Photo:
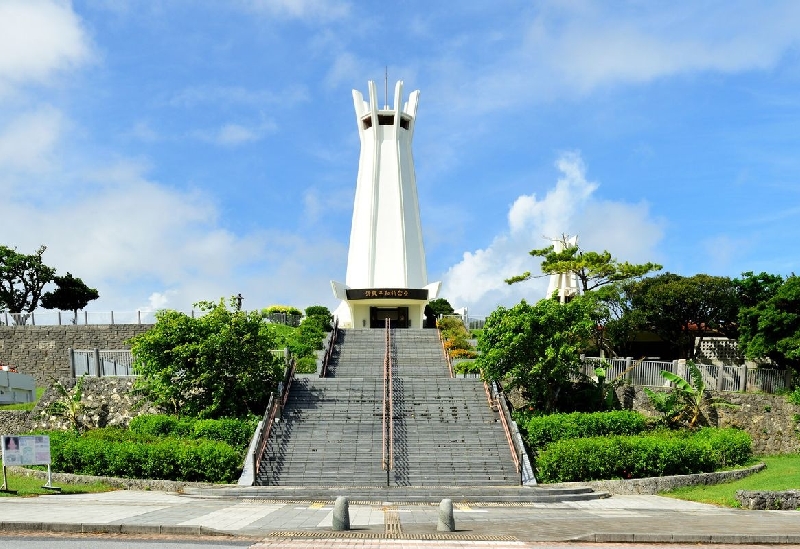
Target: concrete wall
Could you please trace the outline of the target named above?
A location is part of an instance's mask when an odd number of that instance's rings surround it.
[[[48,386],[52,380],[69,375],[68,348],[81,349],[130,349],[127,340],[150,329],[153,325],[120,324],[116,325],[25,326],[0,326],[0,361],[16,367],[19,373],[31,374],[40,386]]]

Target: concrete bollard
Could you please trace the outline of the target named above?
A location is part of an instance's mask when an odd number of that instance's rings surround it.
[[[455,524],[453,512],[453,505],[451,499],[443,499],[440,504],[438,514],[438,518],[437,531],[444,532],[451,532],[455,531]]]
[[[332,531],[350,531],[349,505],[348,498],[340,495],[336,500],[334,506],[332,524]]]

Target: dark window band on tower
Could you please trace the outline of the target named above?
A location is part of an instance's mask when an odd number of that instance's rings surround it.
[[[404,116],[401,117],[400,126],[402,128],[408,130],[410,125],[410,119]]]
[[[370,114],[362,119],[363,128],[364,130],[368,129],[372,127],[372,119]]]
[[[394,115],[390,115],[380,114],[378,116],[379,125],[393,125],[394,123]]]

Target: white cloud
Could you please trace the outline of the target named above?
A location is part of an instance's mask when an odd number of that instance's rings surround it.
[[[0,4],[0,94],[5,89],[29,82],[48,83],[53,76],[60,71],[80,66],[89,60],[92,54],[89,42],[80,20],[73,11],[69,3],[57,1],[3,0]]]
[[[532,16],[521,16],[509,28],[505,39],[494,43],[484,37],[442,50],[437,56],[424,59],[425,72],[433,76],[433,80],[426,88],[426,96],[442,99],[455,109],[454,115],[461,118],[466,110],[472,115],[505,110],[527,104],[579,98],[600,88],[652,82],[663,78],[706,72],[729,74],[773,69],[787,53],[800,46],[800,2],[784,0],[770,3],[742,1],[718,3],[661,4],[632,2],[628,4],[586,1],[541,3]],[[470,82],[470,93],[459,93],[458,82]]]
[[[208,104],[238,104],[257,107],[278,104],[284,107],[309,101],[309,92],[305,86],[292,86],[278,92],[266,89],[251,89],[239,86],[224,86],[203,85],[188,87],[175,94],[168,102],[172,105],[187,108]]]
[[[193,137],[205,141],[228,147],[234,147],[249,142],[258,141],[267,135],[276,131],[277,127],[272,121],[265,121],[260,126],[250,127],[233,123],[228,123],[213,131],[205,130],[198,130],[191,133]]]
[[[555,164],[562,175],[541,200],[534,194],[521,196],[510,206],[507,231],[495,237],[487,248],[465,253],[462,260],[448,270],[444,277],[442,294],[456,307],[468,306],[473,314],[489,314],[498,304],[510,305],[524,298],[532,302],[544,297],[548,281],[543,277],[510,286],[503,281],[507,278],[530,270],[535,275],[540,274],[537,261],[527,253],[532,249],[549,245],[547,238],[556,238],[563,233],[579,235],[581,244],[585,249],[608,250],[621,260],[638,261],[656,261],[656,247],[662,236],[661,221],[652,218],[647,205],[602,201],[593,196],[599,185],[586,179],[585,166],[577,153],[564,153]]]
[[[277,17],[310,20],[320,20],[324,21],[342,19],[350,13],[350,3],[339,0],[246,0],[245,5],[254,11]]]
[[[46,243],[45,261],[63,273],[69,271],[100,291],[100,299],[91,306],[91,310],[146,311],[166,307],[189,310],[194,302],[207,299],[214,300],[241,292],[245,296],[247,306],[254,308],[280,302],[301,306],[317,303],[332,305],[328,281],[344,270],[345,247],[325,237],[316,237],[312,240],[281,232],[236,234],[219,224],[219,212],[212,197],[202,193],[175,190],[147,179],[135,163],[123,163],[95,173],[89,179],[102,176],[106,183],[87,195],[72,196],[66,191],[62,200],[46,207],[12,199],[4,204],[4,243],[29,252]]]
[[[35,110],[18,115],[4,127],[0,126],[0,164],[4,171],[11,169],[38,172],[47,168],[50,162],[50,156],[61,135],[64,124],[63,116],[60,111],[50,106],[44,105]]]

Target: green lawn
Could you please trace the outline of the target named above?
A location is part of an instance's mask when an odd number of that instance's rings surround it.
[[[46,480],[38,478],[19,475],[8,473],[7,478],[9,490],[15,490],[18,494],[0,492],[0,497],[7,497],[11,496],[26,497],[48,494],[57,494],[58,492],[42,488]],[[75,494],[104,492],[116,490],[116,488],[101,483],[83,484],[70,484],[53,481],[53,485],[62,488],[61,494]]]
[[[800,488],[800,454],[792,454],[790,455],[770,456],[759,459],[768,466],[762,471],[740,480],[718,485],[686,487],[663,493],[661,495],[693,501],[731,507],[740,507],[735,497],[736,490],[762,490],[779,491]]]

